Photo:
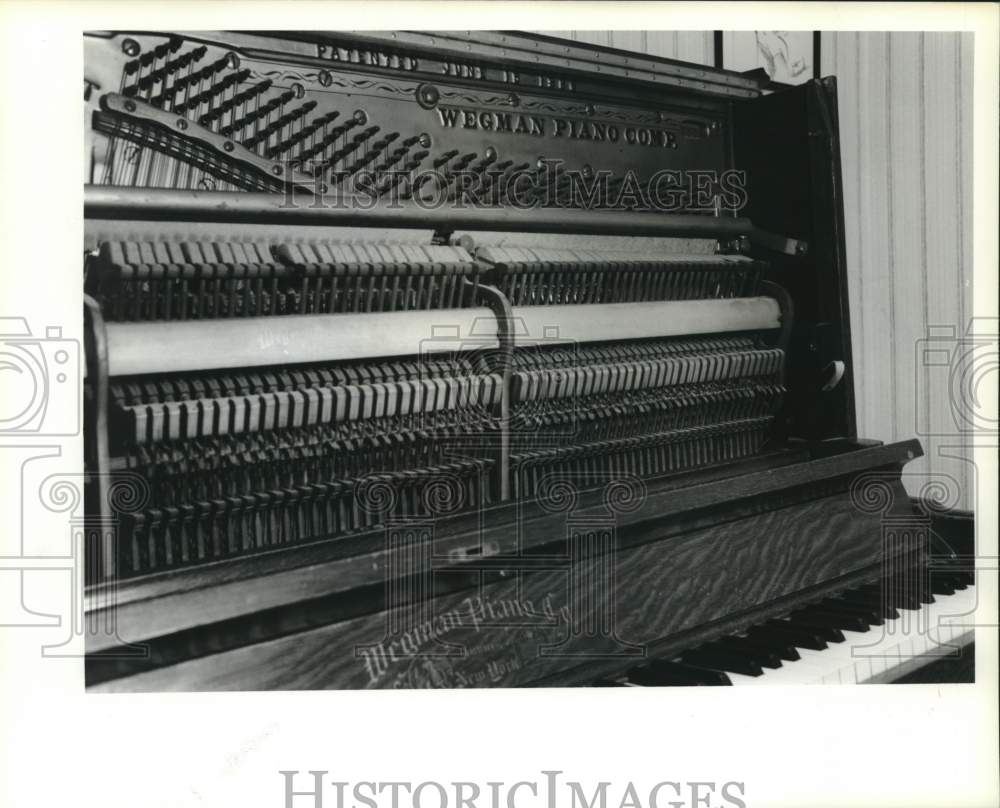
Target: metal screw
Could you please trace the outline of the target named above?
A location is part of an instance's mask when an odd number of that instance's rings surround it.
[[[427,133],[421,133],[419,137],[419,143],[421,147],[426,148],[430,148],[432,141],[431,136]]]
[[[240,64],[240,60],[238,55],[233,52],[227,53],[226,62],[228,67],[235,70],[239,68]]]
[[[329,71],[324,70],[319,73],[318,79],[320,84],[325,87],[332,85],[332,76]]]
[[[368,119],[366,114],[363,110],[358,110],[353,114],[353,119],[357,125],[365,125]]]
[[[440,95],[439,91],[434,85],[428,84],[420,84],[416,91],[416,98],[421,107],[428,109],[435,107],[439,101]]]
[[[234,144],[230,141],[226,141],[223,145],[223,147],[226,152],[232,152],[234,148]]]
[[[283,172],[283,167],[279,165],[275,164],[272,168],[272,173],[277,176],[280,176]]]
[[[137,56],[141,53],[141,48],[138,42],[130,37],[123,40],[121,47],[124,54],[133,58]]]
[[[181,130],[186,130],[188,127],[188,121],[183,118],[179,118],[176,122],[177,128]]]
[[[130,100],[126,100],[124,104],[125,109],[129,112],[133,112],[136,110],[136,106],[135,102]]]

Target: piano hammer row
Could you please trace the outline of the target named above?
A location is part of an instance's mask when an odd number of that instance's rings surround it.
[[[487,363],[473,362],[473,357],[467,355],[451,357],[442,356],[414,358],[390,362],[295,365],[276,368],[203,374],[198,373],[162,376],[123,377],[112,380],[108,388],[112,398],[118,406],[267,393],[300,391],[313,387],[330,387],[473,375],[488,371]]]
[[[779,349],[761,349],[759,350],[716,354],[694,355],[657,360],[625,362],[616,365],[518,371],[513,374],[513,401],[527,401],[597,395],[608,393],[702,383],[720,380],[780,375],[785,353]]]
[[[779,409],[786,391],[785,386],[737,384],[719,388],[714,385],[692,386],[673,391],[650,390],[593,400],[557,399],[518,405],[513,408],[512,442],[516,445],[537,445],[593,442],[607,439],[654,433],[773,414]]]
[[[88,267],[87,290],[101,303],[106,319],[118,321],[176,320],[270,315],[413,310],[473,306],[480,281],[498,286],[513,305],[551,305],[747,297],[756,295],[764,264],[738,256],[626,255],[610,252],[483,247],[472,252],[460,246],[315,242],[274,243],[162,241],[105,241]]]
[[[548,481],[559,479],[573,479],[585,483],[591,479],[594,483],[624,475],[645,478],[741,459],[759,452],[770,438],[773,417],[766,416],[662,433],[560,447],[517,452],[511,456],[511,475],[514,497],[535,497]]]
[[[336,422],[378,418],[465,408],[487,409],[499,404],[502,382],[498,374],[460,378],[430,378],[386,383],[310,388],[300,391],[264,393],[124,406],[120,412],[132,441],[138,444],[162,441],[310,426]]]
[[[674,255],[606,252],[587,250],[504,247],[483,247],[475,251],[475,257],[490,268],[484,275],[488,282],[497,286],[513,305],[536,305],[606,303],[683,299],[746,297],[756,295],[765,264],[742,256],[716,255]]]

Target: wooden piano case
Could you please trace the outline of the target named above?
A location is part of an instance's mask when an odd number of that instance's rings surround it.
[[[497,400],[501,431],[495,494],[475,508],[454,508],[445,495],[420,516],[401,518],[375,501],[367,527],[193,563],[175,563],[122,575],[127,548],[114,531],[133,517],[113,512],[108,483],[94,485],[89,506],[111,530],[91,548],[103,572],[87,588],[88,641],[87,686],[93,691],[580,685],[736,630],[841,589],[921,563],[930,519],[914,509],[899,479],[902,466],[922,453],[917,441],[883,445],[856,437],[834,79],[768,93],[753,77],[516,34],[397,34],[204,35],[197,41],[170,35],[95,35],[87,53],[95,71],[121,79],[122,93],[94,93],[94,131],[114,144],[123,138],[197,164],[208,184],[201,189],[174,184],[162,166],[132,174],[112,166],[86,189],[87,252],[96,263],[114,240],[252,237],[295,244],[329,233],[362,241],[421,231],[424,245],[504,244],[530,233],[536,244],[582,236],[659,251],[665,239],[711,241],[716,252],[763,264],[762,295],[774,300],[786,393],[760,450],[652,473],[547,480],[510,492],[510,364]],[[353,108],[406,134],[427,127],[435,147],[533,160],[539,150],[574,167],[745,171],[746,205],[735,211],[676,211],[546,208],[288,205],[303,177],[270,186],[260,153],[226,146],[209,103],[197,134],[156,107],[157,64],[168,65],[207,48],[235,104],[266,75],[268,88]],[[172,324],[108,322],[114,298],[90,286],[88,361],[88,470],[96,481],[115,479],[107,380],[145,368],[203,370],[222,367],[228,350],[237,366],[259,364],[251,353],[286,355],[289,362],[338,358],[354,328],[371,332],[357,358],[398,355],[370,345],[397,339],[404,319],[378,320],[374,314],[304,316],[359,318],[302,346],[304,330],[284,343],[278,317],[242,320],[202,350]],[[519,308],[486,288],[472,302],[491,323],[489,346],[508,361]],[[663,317],[644,326],[615,310],[615,327],[644,339],[671,335]],[[169,357],[151,365],[141,351],[156,353],[159,339],[173,340]],[[259,326],[270,336],[255,341],[238,329]],[[684,300],[661,310],[680,323]],[[620,142],[606,142],[612,121],[619,121]],[[588,327],[606,328],[595,314]]]

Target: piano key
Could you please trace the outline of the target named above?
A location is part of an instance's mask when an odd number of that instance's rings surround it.
[[[786,646],[782,649],[770,648],[760,643],[755,643],[746,638],[727,637],[712,644],[730,652],[745,655],[761,667],[775,668],[780,667],[782,663],[783,653],[788,654],[788,659],[798,659],[799,655],[793,646]]]
[[[933,660],[968,647],[974,636],[972,626],[975,621],[970,614],[976,606],[975,587],[949,596],[939,596],[933,604],[923,604],[920,610],[901,612],[898,618],[885,620],[885,624],[864,632],[842,631],[844,642],[829,645],[825,650],[800,649],[803,658],[797,662],[787,662],[779,669],[764,669],[760,677],[742,677],[737,674],[729,674],[734,686],[782,684],[852,684],[878,683],[892,681]]]
[[[839,598],[829,598],[816,605],[816,609],[820,611],[858,617],[869,625],[880,625],[885,621],[879,607],[847,602]]]
[[[718,685],[730,685],[731,681],[727,673],[666,660],[652,660],[645,665],[627,672],[627,679],[630,683],[645,686],[680,685],[697,685],[701,686]]]
[[[729,673],[737,673],[748,676],[759,676],[762,672],[762,666],[758,661],[743,654],[730,651],[713,644],[704,645],[683,653],[680,658],[683,663],[698,667],[703,667]]]
[[[760,626],[751,627],[746,633],[752,638],[760,637],[767,641],[792,642],[798,649],[810,649],[821,650],[827,647],[827,642],[822,633],[810,627],[798,626],[783,620],[772,620]]]
[[[930,589],[934,595],[943,595],[947,596],[954,595],[956,590],[950,580],[943,576],[931,574]]]
[[[856,604],[873,608],[878,610],[877,613],[884,619],[894,619],[899,616],[899,612],[894,606],[888,605],[888,597],[880,593],[876,595],[867,595],[856,590],[838,594],[837,599],[842,600],[847,603]]]
[[[854,615],[816,608],[807,608],[790,614],[788,618],[791,622],[800,625],[809,626],[818,630],[824,630],[826,639],[833,642],[842,642],[838,633],[844,629],[859,631],[868,630],[868,623],[862,618]]]

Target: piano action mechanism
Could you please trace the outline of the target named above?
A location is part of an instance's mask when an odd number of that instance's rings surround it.
[[[782,668],[788,676],[803,657],[928,605],[937,593],[971,592],[969,573],[957,568],[927,578],[936,514],[915,509],[899,481],[902,467],[922,452],[917,441],[883,445],[856,437],[834,80],[768,93],[754,76],[512,33],[116,33],[86,36],[89,175],[85,198],[86,436],[89,516],[86,616],[103,630],[88,635],[87,684],[97,690],[739,683]],[[892,679],[888,665],[857,680]]]

